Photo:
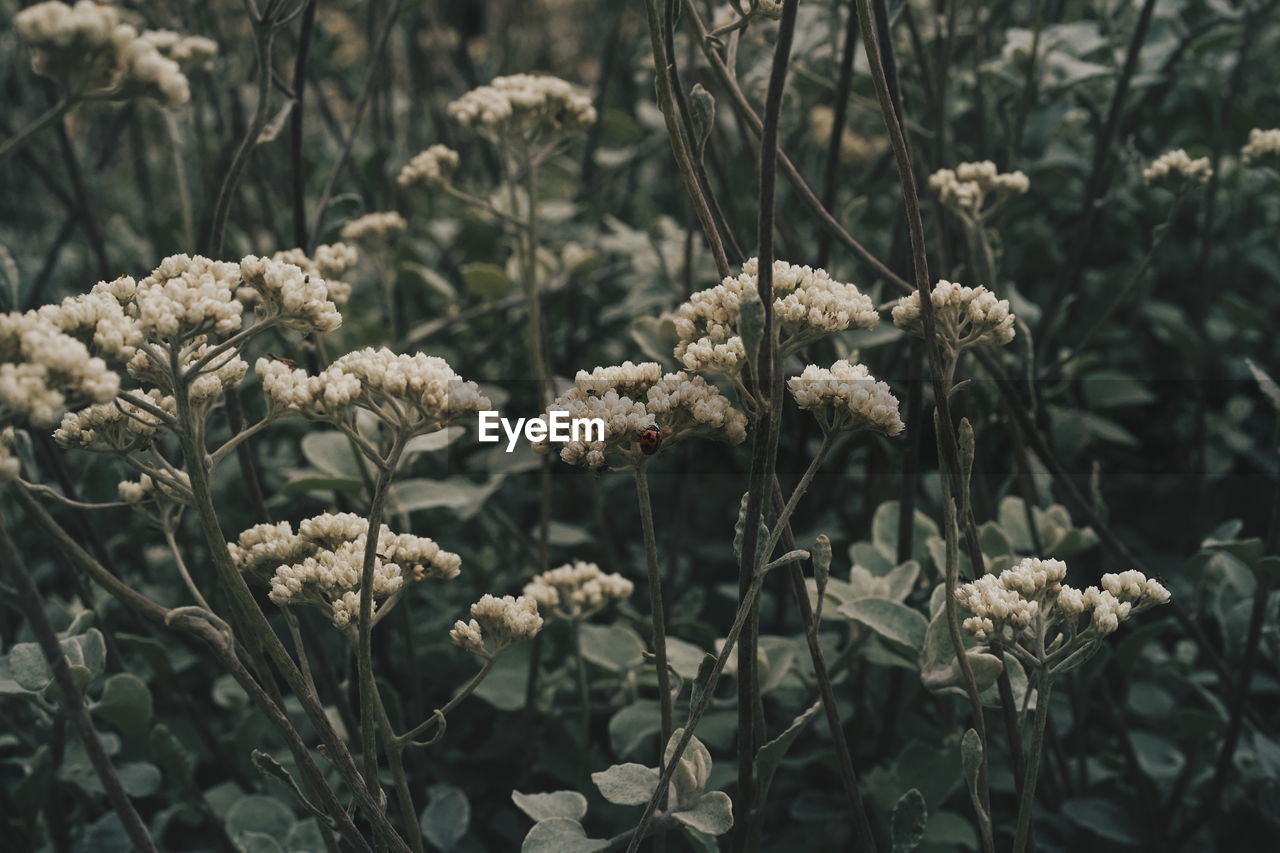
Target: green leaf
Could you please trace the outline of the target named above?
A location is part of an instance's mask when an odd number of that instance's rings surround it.
[[[9,665],[11,678],[24,689],[33,692],[38,692],[47,687],[52,680],[52,673],[37,643],[18,643],[13,646],[9,654]]]
[[[92,706],[93,712],[114,725],[124,734],[130,736],[141,736],[149,730],[153,710],[151,694],[145,682],[130,673],[118,673],[109,677],[105,682],[101,699]]]
[[[272,839],[283,841],[288,837],[296,822],[294,814],[286,805],[276,798],[264,795],[249,795],[237,801],[228,811],[224,821],[228,832],[233,838],[250,833],[260,834]]]
[[[588,838],[580,822],[572,819],[556,817],[537,822],[526,836],[521,847],[521,853],[594,853],[609,847],[608,841]]]
[[[969,821],[957,814],[950,812],[935,812],[930,814],[922,840],[928,844],[947,845],[955,845],[971,850],[976,850],[978,846],[977,833]]]
[[[552,818],[560,817],[578,820],[585,816],[588,806],[586,798],[576,791],[566,790],[556,792],[525,794],[518,791],[512,791],[512,800],[517,807],[536,822]],[[595,776],[601,774],[593,774],[593,781]]]
[[[623,758],[630,755],[651,736],[658,733],[660,729],[658,704],[656,700],[642,699],[620,709],[610,720],[608,727],[610,742],[616,757]]]
[[[969,728],[963,736],[961,744],[961,756],[963,773],[970,796],[971,801],[981,820],[985,814],[979,794],[978,784],[982,761],[983,748],[981,740],[975,729]]]
[[[1070,821],[1078,826],[1103,838],[1123,844],[1140,845],[1141,839],[1131,816],[1119,803],[1101,798],[1075,798],[1063,804],[1062,811]]]
[[[475,695],[502,711],[512,711],[524,708],[529,671],[530,643],[521,643],[502,654],[488,675],[475,691]]]
[[[82,665],[89,670],[90,680],[99,676],[105,671],[106,653],[105,641],[101,632],[95,628],[91,628],[84,632],[62,641],[63,650],[73,662]],[[74,658],[69,649],[73,646],[78,650],[78,660]]]
[[[362,476],[359,462],[356,455],[358,451],[353,447],[351,439],[344,433],[334,430],[310,432],[302,439],[301,448],[304,458],[315,468],[326,475],[339,478],[361,480]]]
[[[671,779],[673,808],[682,808],[696,802],[701,795],[710,776],[712,765],[712,759],[704,744],[696,737],[691,737],[680,758],[678,766]],[[664,752],[664,763],[670,763],[676,747],[684,732],[684,728],[678,728],[672,734]]]
[[[605,799],[612,803],[631,806],[647,804],[658,784],[659,774],[655,769],[634,763],[616,764],[603,771],[591,774],[592,781]],[[583,807],[585,812],[585,799]]]
[[[672,812],[672,817],[695,830],[714,836],[722,835],[731,829],[734,823],[731,798],[722,791],[711,791],[701,795],[692,807]]]
[[[902,795],[893,809],[891,825],[892,847],[893,853],[912,853],[918,846],[923,836],[928,816],[928,811],[924,798],[918,789],[912,788]]]
[[[680,340],[673,320],[669,317],[638,316],[631,320],[628,329],[630,335],[645,356],[660,363],[667,364],[674,364],[674,350]]]
[[[840,612],[852,619],[867,626],[885,639],[918,654],[924,645],[929,622],[918,612],[900,603],[883,598],[863,598],[846,603],[840,607]]]
[[[877,507],[872,523],[872,541],[876,549],[888,562],[888,567],[898,564],[897,548],[899,513],[899,501],[885,501]],[[921,511],[916,509],[913,518],[912,543],[912,556],[917,559],[922,559],[926,552],[925,543],[930,537],[941,535],[937,524]]]
[[[773,776],[789,749],[815,715],[822,705],[818,700],[795,718],[787,729],[759,749],[755,761],[756,772],[759,779],[760,799],[764,801]]]
[[[613,672],[624,672],[643,663],[645,646],[640,637],[631,629],[622,625],[597,625],[588,623],[581,625],[582,653],[587,660]]]
[[[505,479],[500,475],[489,478],[486,482],[477,484],[464,477],[453,477],[443,480],[424,478],[411,478],[397,482],[392,488],[390,495],[393,507],[402,512],[410,512],[422,510],[443,508],[455,512],[461,520],[467,520],[476,514],[484,503]]]
[[[467,431],[462,426],[451,426],[444,429],[434,431],[416,436],[407,442],[403,452],[403,458],[407,459],[413,455],[421,453],[428,453],[443,449],[453,442]]]
[[[195,756],[165,724],[158,724],[152,728],[149,738],[152,755],[165,774],[171,781],[187,784],[193,782],[197,761]]]
[[[282,486],[281,491],[285,497],[292,497],[302,494],[319,491],[337,491],[347,493],[357,493],[363,490],[364,485],[362,480],[352,477],[305,476],[291,478]]]
[[[146,762],[133,762],[124,764],[117,768],[117,774],[125,791],[129,796],[137,798],[150,796],[154,794],[160,789],[161,781],[161,774],[159,769],[153,764]]]
[[[511,282],[502,267],[489,263],[471,263],[462,265],[460,269],[464,284],[468,292],[487,300],[496,299],[506,294],[511,289]]]
[[[429,789],[429,802],[422,812],[419,821],[423,835],[434,845],[444,851],[451,851],[467,833],[471,816],[470,804],[465,792],[458,788],[447,784],[437,784]]]

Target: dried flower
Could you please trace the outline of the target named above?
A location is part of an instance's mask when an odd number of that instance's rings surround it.
[[[600,418],[606,426],[603,440],[566,442],[556,445],[548,441],[534,443],[535,450],[544,454],[559,446],[561,460],[570,463],[599,469],[613,462],[632,466],[642,455],[638,442],[647,428],[655,427],[660,431],[662,448],[694,435],[738,444],[746,437],[746,417],[701,376],[690,377],[683,372],[662,375],[657,363],[624,364],[579,372],[573,389],[555,400],[548,411],[566,412],[571,419]]]
[[[990,161],[959,163],[955,169],[941,169],[929,176],[929,186],[937,192],[941,203],[950,208],[979,218],[991,212],[1005,201],[1014,196],[1026,193],[1029,189],[1029,180],[1022,172],[1000,173],[994,163]]]
[[[36,73],[55,81],[74,99],[122,99],[134,97],[151,97],[168,106],[177,106],[186,102],[190,95],[188,82],[177,63],[161,54],[153,42],[138,34],[135,28],[123,22],[119,10],[114,7],[81,0],[73,5],[50,0],[23,9],[14,18],[15,29],[32,51],[32,66]]]
[[[119,378],[101,358],[93,357],[84,343],[65,333],[54,323],[37,312],[0,314],[0,424],[28,423],[38,427],[52,427],[65,407],[80,402],[106,402],[115,397],[119,387]]]
[[[486,593],[470,610],[472,618],[469,622],[457,621],[449,635],[456,645],[485,659],[493,658],[521,640],[532,638],[540,632],[543,622],[534,599],[526,596],[514,597],[509,595],[499,598]]]
[[[961,348],[981,343],[1007,344],[1015,337],[1014,317],[1009,311],[1009,300],[999,300],[983,286],[969,287],[941,279],[930,291],[938,333],[952,352],[958,352]],[[923,337],[920,296],[917,291],[898,300],[892,311],[893,322],[897,327]]]
[[[370,213],[347,222],[342,228],[341,235],[344,240],[350,240],[371,249],[380,248],[391,242],[406,230],[408,224],[399,213],[394,211]]]
[[[1274,167],[1280,167],[1280,128],[1267,130],[1255,128],[1250,131],[1249,141],[1241,150],[1241,157],[1246,165],[1258,167],[1269,166]]]
[[[152,45],[161,55],[175,62],[184,74],[190,74],[197,71],[207,71],[212,69],[219,51],[217,43],[211,39],[196,35],[185,35],[169,30],[146,30],[141,35],[141,39]]]
[[[1143,179],[1149,186],[1162,187],[1177,191],[1182,190],[1208,182],[1213,173],[1208,157],[1193,159],[1182,149],[1176,149],[1161,155],[1143,170]]]
[[[596,120],[596,112],[588,96],[566,81],[549,75],[517,74],[495,78],[490,84],[476,88],[448,105],[448,114],[457,122],[496,143],[519,141],[526,143],[551,143],[591,125]]]
[[[523,594],[535,600],[539,608],[548,611],[552,616],[569,621],[582,621],[597,613],[611,602],[629,597],[633,590],[632,582],[618,574],[604,574],[595,563],[576,561],[537,575],[523,588]]]
[[[865,329],[873,327],[880,320],[871,301],[853,285],[834,281],[824,270],[775,261],[773,268],[774,309],[781,333],[781,352],[783,356],[823,336],[850,328]],[[738,328],[740,301],[749,293],[754,293],[758,286],[758,261],[753,258],[744,263],[741,274],[725,278],[719,285],[695,294],[677,310],[675,321],[679,341],[674,355],[687,369],[719,372],[733,375],[742,370],[745,354]]]
[[[270,599],[280,605],[303,603],[327,608],[335,627],[344,627],[358,617],[360,605],[359,590],[369,527],[366,519],[351,513],[326,513],[301,521],[296,535],[288,522],[257,525],[243,532],[236,543],[227,543],[233,562],[240,571],[264,577],[269,571]],[[415,582],[430,578],[451,579],[459,574],[461,558],[440,548],[432,539],[406,534],[393,534],[386,525],[380,527],[374,566],[373,596],[379,600],[400,592],[407,580]]]
[[[76,412],[66,412],[53,438],[61,445],[99,452],[126,453],[144,449],[153,443],[157,434],[164,426],[163,421],[153,413],[129,401],[128,397],[119,397],[111,402],[96,404]],[[172,415],[176,412],[176,404],[173,397],[163,395],[158,389],[152,389],[143,397],[151,406]]]
[[[894,436],[902,432],[905,426],[900,417],[899,402],[886,383],[875,379],[864,365],[838,360],[828,369],[809,364],[800,376],[789,379],[788,387],[799,407],[813,411],[826,431],[868,429]]]
[[[402,169],[397,179],[400,186],[407,187],[420,183],[430,188],[447,184],[460,164],[459,153],[443,145],[435,144],[415,155]]]
[[[327,288],[327,298],[340,308],[346,304],[349,299],[352,289],[351,285],[339,279],[355,266],[359,259],[359,253],[355,247],[340,242],[329,245],[321,245],[316,248],[314,255],[309,257],[304,250],[298,248],[277,252],[272,256],[271,260],[296,266],[308,274],[322,279]],[[245,302],[245,294],[242,289],[237,295]]]
[[[329,332],[341,326],[342,318],[333,302],[328,299],[329,289],[324,280],[294,265],[250,255],[241,260],[239,269],[244,285],[236,291],[243,301],[246,294],[252,294],[260,318],[273,320],[286,327],[306,332]]]

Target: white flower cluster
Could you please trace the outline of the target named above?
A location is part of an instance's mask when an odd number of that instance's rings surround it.
[[[142,332],[127,311],[136,294],[136,283],[132,278],[122,277],[110,282],[99,282],[87,293],[65,298],[58,304],[46,305],[38,309],[39,316],[51,322],[62,331],[91,346],[94,352],[115,362],[124,363],[131,359],[143,337]]]
[[[988,212],[1013,196],[1026,193],[1029,189],[1029,179],[1020,171],[1000,173],[994,163],[990,161],[959,163],[955,169],[941,169],[929,176],[929,186],[937,192],[941,203],[954,209],[979,215],[984,211]]]
[[[351,513],[324,514],[301,521],[296,535],[288,522],[261,524],[246,530],[236,543],[227,543],[233,562],[240,571],[263,575],[270,571],[270,598],[278,605],[305,603],[329,608],[334,626],[343,628],[359,615],[359,590],[368,532],[368,520]],[[450,579],[460,574],[460,556],[443,550],[431,539],[407,534],[393,534],[386,525],[380,527],[374,567],[373,593],[376,601],[401,591],[407,578],[415,582],[430,578]]]
[[[1015,317],[1010,313],[1008,300],[998,299],[983,286],[970,287],[940,279],[930,291],[938,333],[953,350],[980,343],[1008,344],[1015,336]],[[917,291],[898,300],[892,311],[893,323],[900,328],[917,335],[923,336],[920,295]]]
[[[170,30],[147,30],[142,33],[141,38],[153,46],[160,54],[176,63],[184,74],[211,70],[219,51],[217,43],[211,39],[201,36],[184,35]]]
[[[62,410],[71,404],[84,401],[104,403],[114,398],[119,388],[119,376],[108,368],[103,359],[91,355],[87,346],[81,341],[65,333],[53,320],[34,311],[23,313],[0,314],[0,425],[24,423],[47,428],[55,425]]]
[[[447,112],[454,120],[496,143],[514,137],[525,142],[551,141],[588,127],[596,120],[596,112],[589,97],[575,86],[561,79],[547,75],[516,74],[494,78],[490,84],[478,87],[448,105]]]
[[[855,285],[835,281],[824,270],[775,261],[773,267],[774,312],[780,326],[782,351],[784,355],[820,337],[850,328],[865,329],[875,326],[879,317],[870,298],[862,294]],[[696,293],[676,310],[675,324],[679,339],[674,355],[686,368],[734,374],[742,370],[745,352],[738,328],[741,299],[758,289],[758,262],[754,257],[743,264],[741,274],[725,278],[719,285]]]
[[[307,255],[304,250],[298,248],[276,252],[271,260],[296,266],[308,274],[323,279],[327,287],[327,299],[340,308],[348,302],[352,289],[350,284],[340,280],[360,259],[356,247],[340,242],[334,244],[320,245],[316,249],[313,257]],[[244,302],[247,295],[243,289],[236,294]]]
[[[164,424],[155,414],[131,402],[125,397],[119,397],[111,402],[95,404],[79,411],[66,413],[53,437],[62,446],[79,448],[99,452],[127,453],[147,448]],[[172,415],[177,411],[174,397],[163,395],[158,389],[152,389],[144,396],[153,407]]]
[[[1149,186],[1158,186],[1174,189],[1186,188],[1191,186],[1208,182],[1213,173],[1208,157],[1193,159],[1182,149],[1176,149],[1161,155],[1143,170],[1143,179]]]
[[[380,247],[392,241],[406,230],[408,222],[396,211],[386,211],[367,214],[346,222],[341,231],[342,238],[372,248]]]
[[[1067,568],[1061,560],[1027,558],[998,575],[987,574],[956,589],[956,600],[974,615],[963,621],[963,627],[980,640],[997,639],[1018,643],[1023,640],[1037,641],[1057,624],[1065,631],[1062,640],[1048,643],[1059,660],[1064,659],[1083,645],[1115,631],[1120,623],[1136,612],[1168,601],[1171,595],[1163,585],[1137,571],[1103,575],[1103,589],[1091,586],[1082,591],[1064,584]],[[1088,624],[1082,628],[1077,623],[1081,615],[1088,615]]]
[[[590,373],[580,370],[574,388],[553,401],[549,411],[566,412],[571,419],[601,419],[605,425],[604,440],[562,442],[559,446],[561,459],[567,463],[594,468],[606,467],[609,454],[618,454],[626,464],[634,464],[641,452],[638,443],[647,429],[657,428],[662,448],[687,437],[700,436],[740,444],[746,437],[746,417],[701,376],[690,377],[683,372],[662,375],[658,364],[625,362],[620,366],[597,368]],[[546,453],[556,446],[547,440],[533,444],[535,451]]]
[[[435,144],[415,155],[402,169],[398,176],[397,181],[400,186],[407,187],[420,183],[431,188],[447,184],[460,164],[460,157],[457,151],[440,144]]]
[[[350,416],[352,406],[370,410],[387,424],[409,436],[440,429],[456,417],[491,408],[491,401],[481,394],[476,383],[463,380],[442,358],[421,354],[396,354],[387,349],[366,348],[343,355],[317,376],[310,376],[303,370],[269,358],[260,358],[255,367],[269,404],[274,410],[300,413],[316,419],[340,421]]]
[[[1266,130],[1254,127],[1250,132],[1249,141],[1241,150],[1241,156],[1244,163],[1251,166],[1280,166],[1280,128]]]
[[[240,330],[244,305],[234,297],[240,281],[240,270],[238,264],[211,260],[202,256],[180,254],[165,258],[155,270],[138,284],[133,300],[138,325],[143,334],[150,339],[174,342],[198,335],[211,334],[228,335]]]
[[[843,359],[835,362],[830,369],[808,365],[800,376],[789,378],[788,388],[800,407],[812,411],[826,430],[849,430],[870,429],[892,436],[900,434],[906,426],[900,417],[899,402],[891,392],[887,383],[875,379],[865,365],[852,363]]]
[[[469,622],[457,621],[450,632],[450,637],[456,645],[485,659],[491,659],[519,641],[532,638],[540,632],[543,622],[534,599],[523,595],[517,598],[510,595],[499,598],[486,593],[481,599],[472,605],[470,612],[472,617]]]
[[[32,50],[32,66],[36,73],[55,81],[74,99],[124,99],[134,97],[151,97],[168,106],[179,106],[190,98],[189,84],[177,62],[163,55],[154,42],[123,21],[117,8],[84,0],[71,5],[55,0],[47,0],[24,9],[13,18],[16,31]]]
[[[329,298],[329,288],[324,280],[295,265],[250,255],[240,261],[240,275],[244,283],[238,292],[251,291],[262,319],[278,319],[282,326],[308,331],[327,332],[340,327],[342,319],[335,305]]]
[[[535,576],[523,589],[523,595],[533,599],[541,609],[549,611],[552,616],[570,621],[585,620],[613,601],[627,599],[633,592],[633,583],[617,573],[604,574],[595,563],[576,561]]]

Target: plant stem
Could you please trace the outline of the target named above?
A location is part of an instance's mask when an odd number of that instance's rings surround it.
[[[647,567],[651,609],[652,637],[657,675],[660,709],[659,752],[659,769],[662,770],[665,751],[673,729],[673,704],[667,655],[666,632],[661,571],[659,566],[647,472],[647,461],[643,459],[635,466],[634,474],[640,511]]]
[[[663,37],[663,17],[658,8],[658,0],[645,0],[651,48],[655,62],[656,93],[678,169],[691,200],[721,277],[730,276],[730,270],[724,247],[698,177],[684,134],[680,125],[681,115],[672,90],[672,67],[674,59],[668,56]]]
[[[1017,817],[1013,853],[1025,853],[1030,836],[1031,822],[1036,785],[1049,711],[1049,698],[1052,685],[1052,679],[1047,670],[1042,667],[1037,686],[1037,703],[1032,728],[1032,734],[1026,764],[1025,782],[1022,789]]]
[[[488,675],[497,661],[499,656],[495,655],[487,659],[482,667],[453,697],[448,703],[412,729],[396,738],[398,743],[408,745],[433,725],[446,719],[448,714],[472,693]]]
[[[378,707],[380,703],[372,665],[373,584],[384,505],[406,442],[401,434],[397,434],[388,453],[383,460],[370,502],[366,540],[359,593],[360,603],[357,652],[361,732],[361,746],[366,786],[373,792],[378,792]]]
[[[580,757],[581,776],[587,777],[590,766],[591,712],[589,687],[587,674],[586,659],[583,653],[580,620],[574,619],[571,623],[572,640],[580,708],[582,741]],[[665,751],[665,740],[662,747]]]
[[[2,164],[26,142],[36,134],[52,125],[59,120],[74,106],[76,102],[64,95],[49,109],[34,121],[0,144],[0,164]]]

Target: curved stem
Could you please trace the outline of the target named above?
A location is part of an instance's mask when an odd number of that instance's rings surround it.
[[[820,447],[796,486],[786,504],[779,513],[764,547],[760,552],[759,563],[768,561],[787,527],[790,518],[801,499],[811,484],[813,479],[834,443],[833,433],[824,432]]]
[[[447,719],[447,715],[451,712],[464,700],[470,696],[491,671],[500,656],[496,654],[487,660],[483,666],[454,696],[446,705],[436,711],[428,718],[404,734],[397,736],[396,740],[399,744],[408,745],[422,735],[431,727]]]
[[[189,571],[174,535],[172,518],[165,518],[163,525],[163,535],[183,582],[199,606],[212,613],[213,609],[199,589]]]

